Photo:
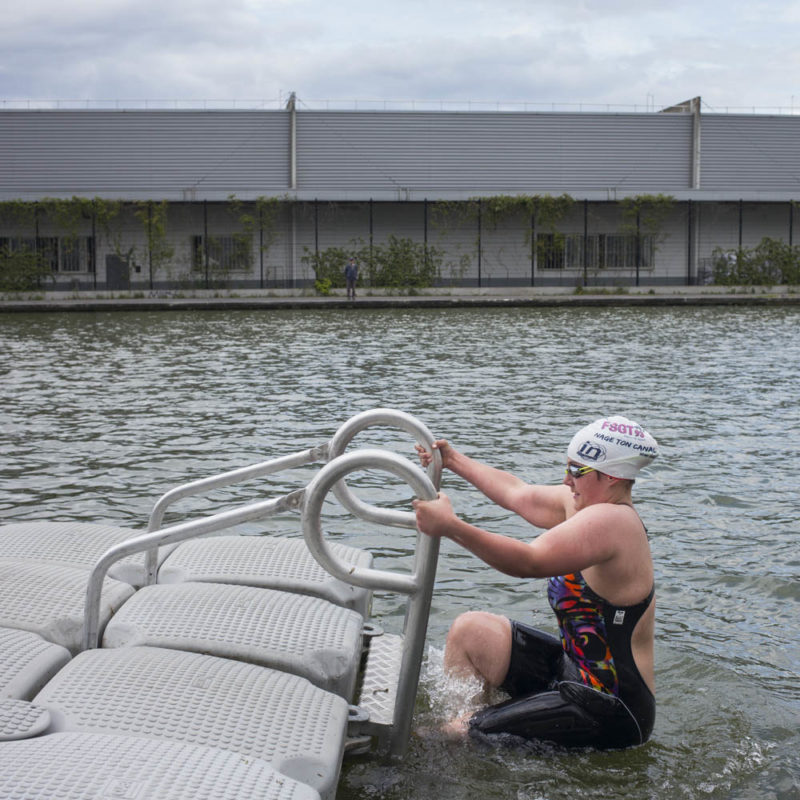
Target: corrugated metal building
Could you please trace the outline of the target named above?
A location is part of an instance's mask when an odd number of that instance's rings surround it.
[[[335,247],[367,253],[393,236],[425,245],[437,254],[438,283],[469,285],[689,284],[704,281],[714,248],[754,247],[765,235],[792,242],[795,200],[800,197],[800,117],[701,113],[699,98],[664,111],[638,113],[348,111],[283,110],[271,111],[107,110],[0,110],[0,246],[46,248],[57,284],[94,288],[157,288],[204,284],[220,276],[231,286],[298,286],[314,280],[313,258]],[[572,199],[556,216],[537,213],[545,197]],[[71,198],[84,198],[80,220],[63,230]],[[660,195],[658,220],[645,212]]]

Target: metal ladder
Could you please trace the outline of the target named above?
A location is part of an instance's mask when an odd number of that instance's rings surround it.
[[[346,485],[346,475],[367,468],[387,472],[405,481],[420,499],[435,499],[441,476],[441,458],[437,450],[427,473],[407,459],[389,451],[371,448],[344,452],[355,435],[370,427],[393,427],[409,433],[420,444],[430,449],[435,438],[424,424],[407,413],[390,409],[376,409],[356,415],[343,424],[329,441],[317,447],[181,485],[167,492],[157,501],[150,516],[148,532],[110,547],[99,559],[90,574],[86,595],[82,649],[89,650],[99,647],[100,607],[103,582],[110,568],[120,560],[134,554],[146,552],[146,586],[157,582],[160,549],[289,510],[300,510],[302,531],[310,553],[329,574],[346,583],[366,589],[397,593],[408,597],[402,635],[383,634],[369,628],[367,662],[361,678],[359,699],[349,712],[348,736],[351,747],[369,747],[374,739],[379,749],[400,757],[407,747],[419,677],[436,570],[439,541],[416,532],[415,558],[410,574],[348,564],[323,536],[321,520],[323,502],[331,491],[346,509],[367,522],[416,530],[415,514],[366,504]],[[164,527],[164,515],[169,506],[181,499],[240,482],[317,462],[326,462],[306,486],[276,498],[249,503],[227,511]]]

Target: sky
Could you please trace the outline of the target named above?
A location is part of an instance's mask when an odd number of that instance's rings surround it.
[[[0,34],[0,108],[33,102],[180,102],[240,103],[278,107],[295,91],[299,107],[376,106],[415,102],[421,107],[493,106],[528,103],[531,109],[555,104],[558,108],[607,106],[656,110],[701,95],[705,112],[748,109],[800,111],[800,1],[640,0],[403,0],[399,2],[349,0],[126,0],[25,0],[5,9]]]

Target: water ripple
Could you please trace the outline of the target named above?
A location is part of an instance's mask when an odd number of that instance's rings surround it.
[[[4,520],[41,518],[107,521],[143,528],[155,498],[177,483],[323,443],[349,415],[381,405],[408,410],[464,451],[539,483],[562,480],[565,444],[576,428],[603,413],[623,413],[644,423],[659,438],[663,455],[637,483],[636,493],[650,536],[657,571],[657,674],[659,707],[654,739],[643,748],[617,753],[516,752],[450,744],[417,732],[406,763],[391,766],[358,759],[345,766],[340,798],[555,798],[798,797],[800,696],[798,692],[800,572],[795,462],[800,446],[799,382],[800,342],[796,308],[608,309],[499,309],[285,312],[199,312],[0,315],[0,514]],[[443,544],[428,637],[439,648],[453,616],[471,608],[488,608],[553,629],[541,582],[506,579],[447,541]],[[352,521],[335,504],[325,504],[329,535],[373,549],[381,568],[410,567],[412,539]],[[524,540],[535,532],[496,508],[458,478],[448,474],[443,485],[464,518]],[[282,493],[310,479],[313,470],[300,469],[183,504],[180,513],[203,514],[244,500]],[[418,731],[440,721],[446,685],[434,662],[427,663],[418,705]],[[392,507],[408,507],[408,491],[366,472],[352,481],[364,496]],[[355,444],[388,446],[411,457],[411,443],[395,432],[368,431]],[[395,597],[379,595],[374,606],[386,629],[403,625],[403,603]],[[242,533],[299,533],[295,514],[243,527]]]

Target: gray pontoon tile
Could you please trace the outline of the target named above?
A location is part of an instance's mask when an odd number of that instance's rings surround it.
[[[195,581],[243,584],[312,595],[358,611],[365,619],[369,614],[371,592],[338,580],[325,571],[314,559],[303,540],[264,536],[224,536],[205,538],[182,543],[166,559],[159,572],[158,583],[173,583]],[[330,547],[344,562],[361,567],[370,567],[373,561],[369,552],[333,542]]]
[[[0,742],[33,737],[42,733],[50,726],[50,713],[45,709],[36,706],[26,701],[11,699],[0,699]]]
[[[0,526],[0,551],[4,558],[58,563],[66,565],[91,569],[110,547],[145,533],[141,530],[93,523],[30,521]],[[143,553],[125,558],[113,565],[109,571],[109,577],[137,586],[145,584],[145,557]],[[159,559],[163,560],[174,545],[159,550]]]
[[[44,640],[40,635],[28,631],[4,628],[0,628],[0,697],[16,698],[22,700],[30,700],[52,676],[70,660],[70,653],[63,647]]]
[[[342,757],[348,718],[348,703],[342,698],[319,689],[303,678],[274,670],[217,657],[150,647],[84,651],[63,668],[35,698],[35,703],[49,709],[53,717],[52,731],[73,730],[128,734],[211,746],[266,760],[284,774],[314,787],[324,796],[333,796]]]
[[[41,562],[29,562],[0,559],[0,626],[30,631],[38,634],[47,641],[64,646],[74,654],[81,648],[87,580],[86,569]],[[135,590],[128,584],[106,579],[103,585],[100,619],[101,631],[111,615]]]
[[[302,800],[320,800],[317,792],[278,773],[267,762],[251,758],[245,759],[227,751],[182,743],[126,736],[83,733],[58,733],[31,739],[0,744],[0,797],[30,800],[152,800]]]
[[[210,654],[270,667],[306,677],[319,687],[351,699],[360,662],[363,619],[358,613],[318,598],[253,587],[206,583],[147,586],[137,592],[109,622],[103,638],[103,647],[115,647],[148,645]]]

